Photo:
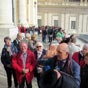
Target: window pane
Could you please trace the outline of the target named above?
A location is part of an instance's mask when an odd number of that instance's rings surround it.
[[[71,29],[76,29],[76,21],[71,21]]]
[[[58,26],[58,20],[54,20],[54,26]]]
[[[68,0],[71,2],[80,2],[80,0]]]
[[[41,19],[38,19],[38,26],[41,26]]]

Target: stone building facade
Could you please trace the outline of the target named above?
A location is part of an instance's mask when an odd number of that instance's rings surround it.
[[[63,28],[66,32],[71,33],[80,33],[78,34],[84,33],[88,33],[88,4],[88,0],[0,0],[0,52],[4,44],[3,39],[6,36],[10,36],[13,40],[16,37],[18,30],[17,26],[21,25],[21,24],[26,27],[31,26],[40,26],[44,25],[55,26],[59,26]]]
[[[58,26],[63,27],[61,28],[65,29],[66,32],[71,33],[80,33],[78,34],[84,33],[88,33],[88,0],[38,0],[38,24],[39,26],[43,25]]]
[[[18,32],[18,28],[17,26],[21,25],[21,24],[26,27],[35,25],[36,27],[37,25],[37,0],[0,0],[0,52],[2,48],[4,43],[3,40],[5,36],[9,36],[13,39],[17,37],[16,36]]]

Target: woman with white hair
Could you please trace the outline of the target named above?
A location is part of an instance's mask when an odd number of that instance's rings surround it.
[[[44,59],[44,55],[46,55],[46,51],[43,47],[43,46],[42,42],[37,42],[36,45],[35,52],[34,50],[35,57],[37,60],[37,62]],[[37,66],[35,70],[35,75],[37,78],[38,87],[40,88],[40,84],[39,83],[40,79],[40,75],[37,70],[38,66],[38,63]]]
[[[57,49],[57,45],[52,43],[51,43],[48,48],[45,56],[43,57],[46,59],[52,58],[53,57],[57,54],[56,49]]]
[[[28,32],[27,34],[26,32],[25,37],[23,40],[27,45],[29,49],[33,51],[34,49],[33,43],[31,39],[31,36]]]
[[[69,50],[71,55],[72,55],[76,52],[80,51],[81,49],[81,47],[77,46],[76,43],[76,37],[74,36],[75,37],[71,38],[69,43],[68,44]]]
[[[84,57],[86,54],[87,52],[88,54],[88,44],[84,44],[83,49],[81,51],[77,52],[74,53],[72,57],[81,67],[81,68],[84,67],[85,64]]]

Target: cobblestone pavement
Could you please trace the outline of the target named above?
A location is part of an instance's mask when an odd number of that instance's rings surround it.
[[[6,75],[6,74],[1,63],[1,60],[0,63],[0,88],[7,88]],[[32,82],[33,88],[38,88],[37,85],[36,78],[34,78]],[[78,39],[77,42],[77,44],[81,44],[81,48],[83,46],[84,42],[82,42],[82,41]],[[45,48],[47,48],[45,47],[49,44],[44,44]],[[14,87],[13,86],[13,88],[14,88]]]

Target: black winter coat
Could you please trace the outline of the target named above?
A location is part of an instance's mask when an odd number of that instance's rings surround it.
[[[55,86],[53,87],[56,88],[79,88],[73,77],[72,77],[69,75],[62,72],[61,74],[62,76],[57,82]]]
[[[88,88],[88,65],[85,65],[84,68],[81,69],[81,83],[80,88]]]

